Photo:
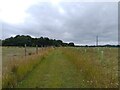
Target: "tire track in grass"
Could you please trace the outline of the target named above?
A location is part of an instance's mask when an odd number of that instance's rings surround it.
[[[82,82],[83,78],[77,70],[75,66],[63,55],[61,50],[60,49],[56,49],[48,55],[27,77],[21,82],[18,85],[19,88],[78,88],[87,87],[87,85]]]

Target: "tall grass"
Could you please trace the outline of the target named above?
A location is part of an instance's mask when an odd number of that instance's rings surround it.
[[[92,87],[97,88],[114,88],[118,87],[118,52],[116,48],[111,49],[107,48],[99,48],[99,50],[96,49],[98,48],[75,48],[77,49],[73,48],[62,48],[63,53],[64,53],[71,62],[75,65],[78,70],[78,72],[84,76],[83,83],[87,84],[88,86],[94,88]]]
[[[5,47],[4,45],[2,48],[2,60],[3,58],[2,63],[3,61],[2,66],[6,65],[7,61],[9,61],[15,59],[15,60],[21,58],[23,58],[25,55],[25,48],[23,47],[7,46]],[[36,48],[34,47],[26,47],[26,53],[27,55],[32,54],[36,52]],[[40,47],[39,49],[41,49]]]
[[[15,60],[10,60],[3,69],[2,76],[2,88],[12,88],[16,86],[18,82],[19,82],[25,78],[43,59],[44,61],[44,59],[47,55],[52,49],[53,48],[46,48],[45,50],[45,48],[38,53],[40,54],[36,54],[32,55],[22,58],[16,60],[14,59]]]

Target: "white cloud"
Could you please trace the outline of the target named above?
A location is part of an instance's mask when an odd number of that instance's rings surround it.
[[[27,13],[26,12],[26,11],[30,6],[36,4],[34,3],[38,3],[34,1],[36,0],[1,0],[0,3],[0,19],[4,22],[6,22],[12,24],[23,23],[26,17],[28,17]]]

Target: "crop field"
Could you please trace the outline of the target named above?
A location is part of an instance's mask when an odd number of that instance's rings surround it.
[[[44,49],[39,48],[39,52],[40,53],[36,54],[36,49],[33,47],[28,47],[27,50],[27,55],[25,58],[24,48],[16,47],[2,47],[2,57],[3,57],[2,61],[3,65],[2,78],[2,87],[5,88],[118,88],[118,48],[100,47],[58,47],[54,48],[52,47],[46,48],[42,48]]]

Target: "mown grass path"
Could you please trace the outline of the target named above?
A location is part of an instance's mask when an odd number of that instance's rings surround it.
[[[44,60],[42,60],[40,64],[28,75],[22,82],[18,83],[18,87],[23,88],[72,88],[83,87],[87,87],[87,85],[82,82],[83,78],[79,72],[80,71],[77,71],[76,67],[72,64],[62,52],[60,49],[57,49],[55,50],[48,55]]]

